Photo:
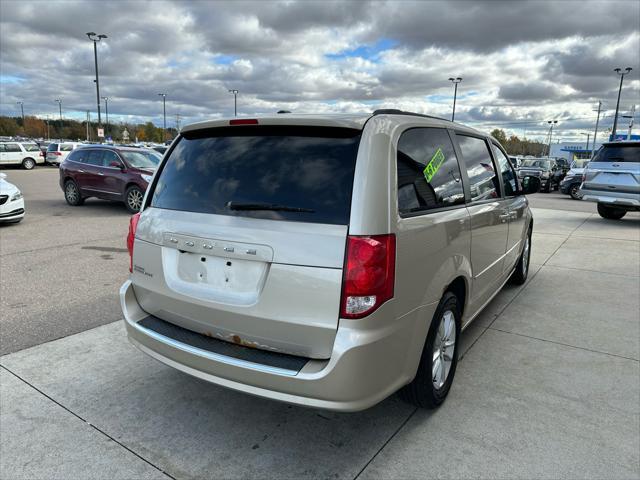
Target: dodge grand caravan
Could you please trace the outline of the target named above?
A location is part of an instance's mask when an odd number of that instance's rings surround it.
[[[446,398],[455,374],[461,332],[510,279],[519,285],[527,279],[533,221],[525,194],[540,188],[538,178],[527,178],[521,186],[503,148],[494,139],[475,130],[441,119],[389,109],[364,116],[313,116],[285,114],[262,118],[207,121],[185,127],[165,156],[146,194],[141,212],[132,217],[127,242],[131,258],[131,277],[121,288],[120,297],[129,339],[142,351],[172,367],[218,385],[264,397],[312,407],[346,411],[367,409],[398,390],[405,399],[419,406],[434,408]]]

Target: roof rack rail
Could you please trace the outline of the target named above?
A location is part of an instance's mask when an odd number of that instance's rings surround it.
[[[374,117],[375,115],[388,114],[405,115],[422,117],[448,121],[447,119],[440,117],[412,112],[400,110],[401,109],[378,109],[373,112]]]

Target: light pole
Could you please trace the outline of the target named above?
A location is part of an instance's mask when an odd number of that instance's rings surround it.
[[[97,34],[94,32],[85,33],[93,43],[94,47],[94,52],[95,72],[96,76],[95,80],[96,86],[96,95],[98,115],[98,126],[101,127],[101,117],[100,104],[99,81],[99,77],[97,55],[97,43],[104,39],[108,38],[107,35],[101,34]]]
[[[159,96],[162,96],[163,100],[163,144],[166,140],[166,98],[167,94],[165,93],[158,93]]]
[[[621,92],[624,76],[628,74],[632,71],[632,67],[625,67],[624,73],[621,68],[615,68],[614,71],[620,76],[620,80],[619,89],[617,100],[614,121],[612,134],[615,141],[617,129],[617,124]]]
[[[600,116],[602,104],[602,101],[598,101],[597,117],[595,129],[594,134],[594,139],[592,145],[592,149],[590,158],[592,158],[594,154],[595,150],[596,139],[598,130]]]
[[[234,116],[237,117],[237,95],[239,92],[238,90],[234,89],[229,89],[228,92],[233,94],[234,96]]]
[[[18,104],[19,104],[21,109],[22,122],[23,130],[25,127],[25,119],[24,114],[23,101],[19,101],[15,103]]]
[[[109,97],[101,97],[105,102],[106,125],[105,132],[105,137],[108,137],[109,124],[108,109],[108,103]]]
[[[581,132],[581,135],[586,135],[587,137],[587,141],[585,150],[588,151],[589,149],[589,145],[590,135],[592,134],[588,133]]]
[[[548,121],[546,122],[550,125],[549,138],[549,143],[548,147],[547,156],[549,156],[552,142],[552,138],[553,130],[554,125],[558,123],[558,121],[556,120]]]
[[[457,95],[457,90],[458,84],[462,81],[462,77],[450,77],[448,80],[452,82],[454,85],[454,93],[453,108],[451,121],[453,122],[455,118],[455,111]]]

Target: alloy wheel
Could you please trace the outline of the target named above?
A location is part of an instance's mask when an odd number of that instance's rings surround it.
[[[68,182],[65,189],[65,193],[68,201],[73,204],[74,203],[78,200],[78,192],[76,187],[74,183],[72,182]]]
[[[435,336],[432,353],[433,357],[432,368],[432,382],[434,387],[439,390],[443,387],[447,380],[452,365],[456,343],[456,333],[455,314],[450,310],[446,310],[443,314]]]
[[[527,272],[529,263],[530,249],[530,237],[531,236],[527,235],[525,241],[524,250],[523,248],[522,267],[522,272],[524,277],[526,277]]]
[[[137,211],[140,210],[142,204],[143,196],[142,192],[136,189],[131,189],[127,197],[127,202],[130,208]]]

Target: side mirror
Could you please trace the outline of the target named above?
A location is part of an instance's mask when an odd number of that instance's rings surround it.
[[[121,170],[125,167],[119,162],[117,161],[113,161],[108,165],[111,167],[117,168]]]
[[[540,190],[541,183],[539,177],[528,176],[523,177],[521,182],[522,188],[521,193],[525,195],[536,193]]]

